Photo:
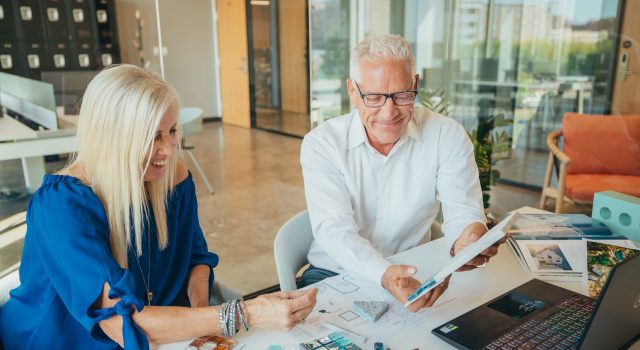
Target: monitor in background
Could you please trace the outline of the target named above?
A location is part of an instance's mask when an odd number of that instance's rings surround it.
[[[55,102],[57,106],[63,106],[65,115],[77,115],[79,111],[79,104],[89,82],[96,74],[98,72],[92,71],[47,71],[41,73],[41,80],[52,84],[54,89],[55,97]]]
[[[53,86],[51,84],[14,75],[0,72],[0,100],[4,108],[6,108],[7,114],[25,124],[35,130],[47,129],[52,130],[58,130],[57,117],[55,111],[56,106],[55,102]]]

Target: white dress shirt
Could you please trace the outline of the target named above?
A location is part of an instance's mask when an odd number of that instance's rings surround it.
[[[413,247],[430,238],[430,227],[438,213],[441,203],[444,217],[443,232],[450,247],[465,228],[475,222],[485,222],[481,192],[473,146],[464,128],[455,120],[424,109],[416,108],[404,134],[398,141],[387,156],[382,155],[369,144],[364,127],[356,111],[327,121],[307,134],[302,142],[301,155],[305,192],[314,238],[308,256],[309,262],[314,266],[340,273],[347,273],[365,278],[379,284],[383,274],[390,264],[385,258]]]

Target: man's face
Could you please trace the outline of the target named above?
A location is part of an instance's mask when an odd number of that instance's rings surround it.
[[[370,143],[375,149],[392,147],[404,133],[413,113],[413,103],[403,106],[398,106],[389,97],[381,107],[369,107],[365,105],[358,90],[357,83],[362,94],[388,94],[416,89],[418,78],[413,76],[405,62],[389,60],[378,61],[361,63],[359,68],[360,76],[359,81],[347,80],[347,86],[351,101],[356,107],[367,134]]]

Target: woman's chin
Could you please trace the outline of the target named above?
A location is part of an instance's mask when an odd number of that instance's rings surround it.
[[[161,166],[157,166],[152,164],[150,164],[144,176],[144,181],[155,181],[161,179],[164,175],[166,171],[167,166],[165,165]]]

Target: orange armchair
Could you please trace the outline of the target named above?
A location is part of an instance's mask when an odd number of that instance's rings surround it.
[[[547,135],[547,142],[550,152],[539,208],[544,208],[548,198],[556,198],[555,213],[561,213],[565,202],[584,204],[592,203],[595,192],[610,190],[640,197],[640,116],[617,116],[585,115],[574,113],[565,113],[562,128]],[[551,185],[554,167],[558,178],[557,187]],[[562,137],[564,149],[560,149],[559,142]]]

